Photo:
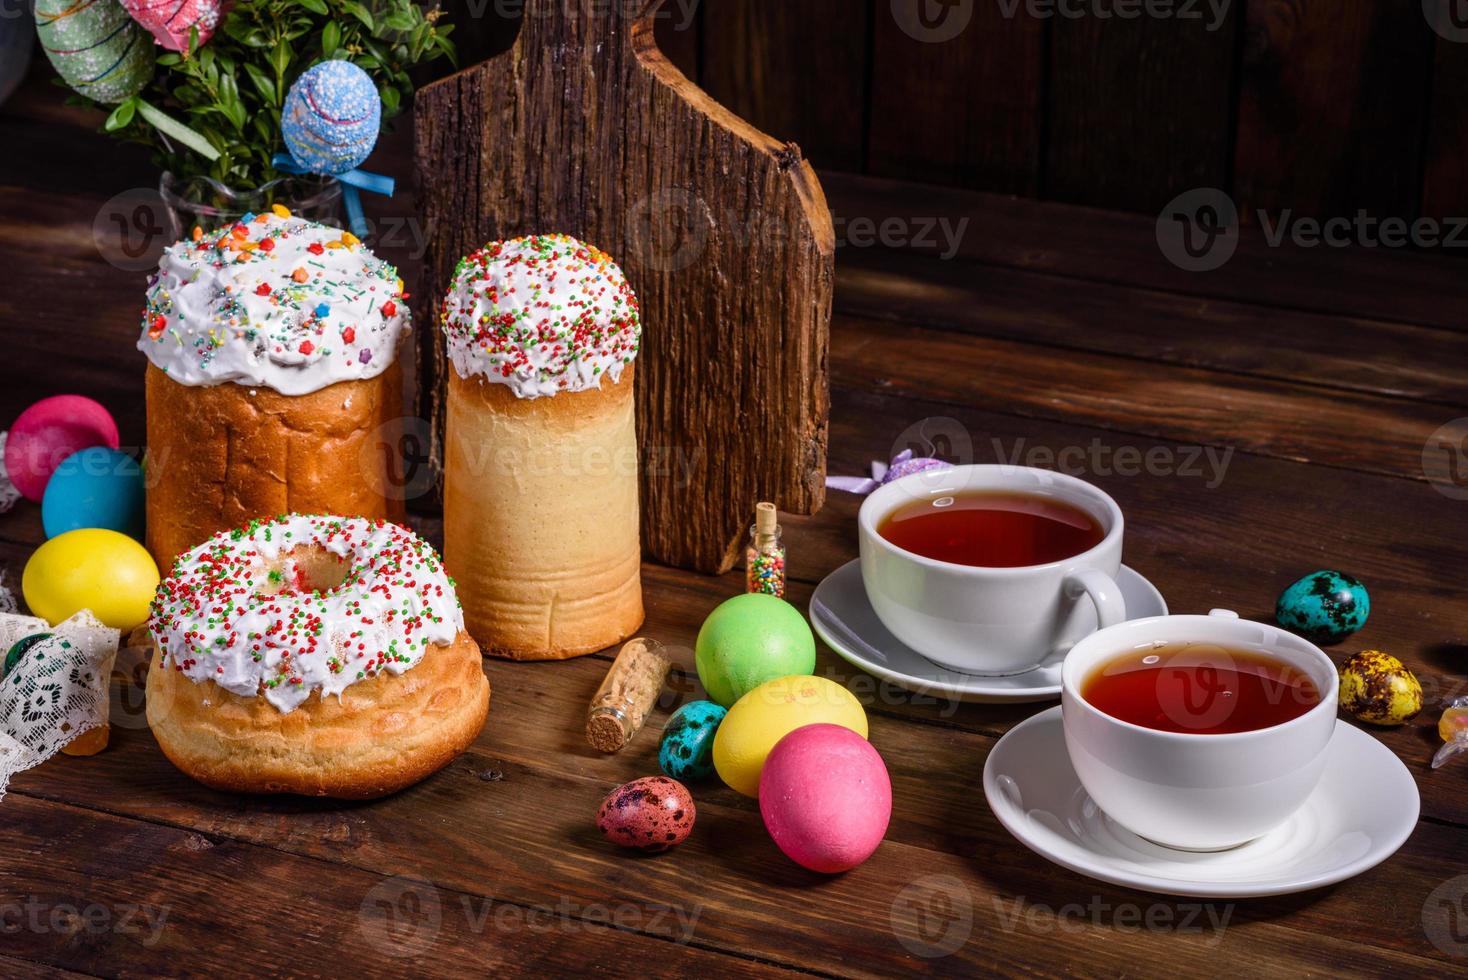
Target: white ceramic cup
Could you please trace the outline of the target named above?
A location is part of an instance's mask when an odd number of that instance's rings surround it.
[[[1049,470],[1007,465],[967,465],[915,473],[878,488],[863,502],[858,517],[861,570],[866,593],[878,618],[897,639],[940,666],[968,674],[999,675],[1023,672],[1064,651],[1098,628],[1125,621],[1125,603],[1114,579],[1120,567],[1124,521],[1119,507],[1106,493],[1079,479]],[[1072,558],[1030,566],[994,568],[969,566],[935,560],[898,548],[877,531],[884,517],[912,499],[937,499],[971,491],[1014,492],[1053,498],[1083,510],[1099,522],[1105,536],[1096,546]]]
[[[1165,846],[1189,850],[1219,850],[1245,843],[1279,826],[1304,803],[1320,780],[1336,723],[1338,676],[1331,659],[1312,643],[1276,627],[1244,620],[1228,610],[1215,610],[1209,615],[1172,615],[1135,620],[1094,633],[1071,649],[1062,666],[1062,706],[1065,741],[1074,770],[1093,801],[1112,819],[1134,833]],[[1320,702],[1292,720],[1267,728],[1224,734],[1178,733],[1143,727],[1110,716],[1085,701],[1080,692],[1084,681],[1103,663],[1131,652],[1180,641],[1247,650],[1289,664],[1309,676],[1321,695]],[[1201,694],[1193,703],[1177,705],[1179,727],[1200,727],[1204,719],[1215,725],[1228,703]]]

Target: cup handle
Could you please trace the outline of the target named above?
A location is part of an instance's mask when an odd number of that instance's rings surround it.
[[[1096,569],[1084,569],[1072,572],[1066,578],[1066,593],[1069,598],[1077,598],[1084,594],[1089,595],[1097,611],[1098,630],[1124,622],[1127,617],[1125,602],[1119,588],[1112,577]]]

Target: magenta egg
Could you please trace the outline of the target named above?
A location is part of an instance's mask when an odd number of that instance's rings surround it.
[[[814,723],[797,729],[781,739],[770,752],[762,770],[759,788],[760,811],[769,834],[783,853],[805,868],[824,873],[839,873],[858,866],[872,854],[883,839],[891,817],[891,781],[882,758],[867,740],[844,726]]]
[[[597,825],[606,838],[619,846],[651,852],[663,851],[685,841],[692,829],[697,814],[690,792],[678,781],[662,776],[641,778],[617,787],[603,801],[598,812]]]
[[[21,494],[31,500],[40,502],[51,475],[63,460],[80,450],[98,446],[116,449],[119,445],[119,435],[116,423],[106,408],[90,398],[78,395],[58,395],[38,401],[23,411],[10,428],[5,444],[4,465],[9,479]]]

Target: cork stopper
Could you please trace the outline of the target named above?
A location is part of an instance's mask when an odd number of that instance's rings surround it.
[[[759,502],[756,508],[756,529],[761,535],[773,533],[777,527],[777,511],[774,502]]]

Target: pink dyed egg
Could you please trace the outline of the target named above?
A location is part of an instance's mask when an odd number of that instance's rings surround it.
[[[150,32],[161,46],[174,51],[183,51],[189,43],[191,27],[198,27],[198,44],[201,48],[212,36],[221,17],[222,9],[221,0],[122,0],[123,6],[140,25]]]
[[[58,395],[38,401],[22,412],[11,427],[5,445],[3,462],[9,479],[22,495],[33,501],[40,501],[51,475],[63,460],[82,449],[99,446],[115,449],[119,446],[119,435],[116,423],[108,411],[94,400],[78,395]]]
[[[777,845],[790,859],[811,870],[826,873],[844,872],[862,863],[873,853],[885,835],[891,816],[891,782],[882,758],[866,739],[846,727],[829,724],[811,724],[797,729],[781,739],[769,753],[759,780],[760,810],[767,829]]]
[[[662,776],[640,778],[618,787],[604,799],[598,812],[597,825],[606,838],[619,846],[651,852],[663,851],[680,843],[687,838],[693,827],[696,812],[690,792],[678,781]]]

